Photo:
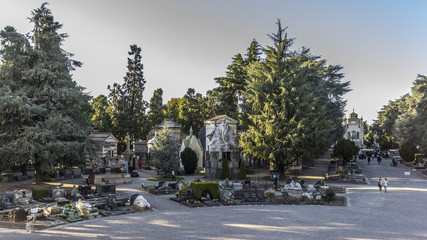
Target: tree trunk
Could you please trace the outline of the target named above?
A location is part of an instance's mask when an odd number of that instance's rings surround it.
[[[27,176],[27,163],[23,164],[21,166],[21,171],[23,175],[23,176]]]
[[[43,184],[43,178],[41,168],[41,163],[36,163],[35,165],[35,169],[36,183],[37,185],[42,184]]]

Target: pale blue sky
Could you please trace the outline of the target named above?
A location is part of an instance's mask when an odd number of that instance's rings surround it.
[[[328,63],[343,65],[344,81],[350,81],[353,91],[346,95],[348,115],[353,109],[371,123],[382,106],[408,92],[418,73],[427,75],[427,1],[390,1],[360,0],[354,1],[324,0],[272,1],[225,0],[221,1],[173,0],[134,1],[126,0],[92,1],[82,0],[52,0],[49,6],[56,20],[64,25],[63,30],[71,36],[64,42],[64,49],[75,54],[75,58],[85,64],[74,73],[74,79],[95,97],[101,94],[108,94],[107,85],[122,81],[126,71],[127,58],[130,44],[136,44],[142,48],[142,59],[144,66],[144,74],[147,81],[144,97],[148,101],[156,88],[164,89],[164,103],[172,97],[182,97],[190,87],[203,94],[216,86],[213,78],[223,76],[234,55],[245,52],[253,38],[264,46],[271,43],[266,35],[276,31],[276,22],[278,18],[287,26],[289,36],[295,38],[294,48],[308,47],[315,54],[327,59]],[[12,24],[19,32],[26,33],[32,29],[28,19],[32,10],[40,6],[45,1],[33,0],[1,0],[0,29]]]

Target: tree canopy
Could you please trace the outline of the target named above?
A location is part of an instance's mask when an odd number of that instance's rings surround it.
[[[334,140],[334,132],[340,130],[344,114],[342,110],[345,103],[342,99],[342,95],[348,91],[348,83],[341,83],[342,74],[338,71],[343,67],[326,65],[326,61],[314,56],[305,48],[300,51],[292,51],[291,47],[294,40],[288,37],[286,31],[278,20],[278,32],[270,35],[273,45],[262,49],[267,58],[249,65],[246,91],[244,91],[244,99],[253,111],[248,114],[248,130],[240,136],[240,145],[245,153],[261,161],[271,162],[276,169],[283,173],[288,168],[295,162],[323,153]]]
[[[179,146],[174,142],[172,134],[168,127],[164,126],[162,129],[157,132],[156,138],[150,151],[150,155],[151,159],[150,161],[151,165],[155,167],[163,177],[171,177],[173,171],[179,171]]]
[[[110,93],[110,104],[112,113],[113,131],[114,135],[120,140],[119,147],[123,152],[127,135],[129,135],[132,141],[140,139],[146,139],[146,135],[144,131],[147,125],[147,121],[146,112],[147,104],[143,97],[143,93],[145,89],[145,85],[146,81],[143,75],[143,66],[141,62],[141,48],[136,45],[131,45],[130,48],[127,68],[128,70],[124,78],[123,84],[114,83],[113,86],[108,86]]]
[[[14,28],[9,26],[0,32],[1,44],[0,52],[2,61],[0,73],[0,90],[1,94],[0,105],[1,112],[0,117],[0,158],[3,167],[28,162],[33,163],[36,169],[37,182],[42,182],[43,172],[51,172],[54,166],[60,165],[67,166],[81,165],[84,160],[84,150],[87,145],[87,137],[91,131],[90,122],[91,108],[89,104],[89,96],[72,80],[70,72],[83,64],[72,59],[72,54],[68,53],[61,48],[62,43],[67,36],[58,32],[63,25],[55,21],[45,2],[41,7],[34,10],[29,19],[34,25],[32,32],[27,35],[19,34]]]

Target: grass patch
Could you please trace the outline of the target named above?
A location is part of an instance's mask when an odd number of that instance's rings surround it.
[[[175,181],[184,180],[184,178],[182,177],[175,177],[175,179],[173,179],[170,177],[149,177],[151,178],[147,178],[147,180],[152,181]]]

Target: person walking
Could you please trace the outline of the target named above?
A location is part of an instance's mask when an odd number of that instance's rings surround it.
[[[379,192],[383,192],[382,191],[383,182],[381,177],[379,177],[378,182],[379,183],[377,183],[379,188]]]
[[[368,165],[370,165],[371,157],[369,155],[367,158]]]
[[[384,192],[387,193],[387,188],[389,185],[387,178],[385,178],[383,182]]]

